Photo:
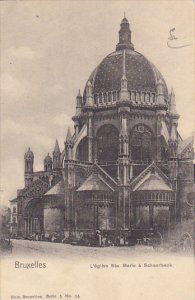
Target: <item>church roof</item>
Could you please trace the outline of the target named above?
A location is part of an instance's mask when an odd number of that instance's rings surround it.
[[[158,80],[161,79],[163,84],[163,89],[165,97],[168,98],[168,93],[166,84],[161,74],[154,65],[147,60],[143,55],[136,51],[130,50],[126,50],[126,55],[125,64],[126,74],[128,85],[128,90],[141,91],[147,91],[156,93],[157,91],[156,85]],[[93,90],[94,94],[102,92],[113,91],[120,90],[121,79],[123,74],[122,75],[123,55],[123,51],[115,51],[104,58],[102,62],[98,66],[92,73],[88,80],[88,81],[92,82]],[[85,98],[85,91],[84,96]]]
[[[178,145],[178,154],[181,154],[186,147],[193,142],[193,136],[191,136],[189,137],[184,140],[180,141],[180,143]]]
[[[166,102],[168,101],[168,92],[165,80],[157,68],[144,56],[140,53],[134,50],[134,46],[131,41],[131,32],[129,23],[126,17],[124,17],[120,25],[119,36],[119,41],[116,47],[116,51],[113,52],[106,56],[91,74],[87,82],[92,82],[93,94],[97,94],[107,92],[113,92],[120,91],[121,87],[121,79],[123,75],[123,53],[125,50],[125,74],[127,81],[127,91],[146,92],[157,93],[157,83],[160,82],[162,83],[162,89]],[[86,101],[86,97],[87,83],[83,95],[84,101]]]
[[[78,191],[113,191],[113,190],[109,184],[98,174],[94,173],[92,173],[83,183],[77,190]]]
[[[150,174],[148,178],[145,179],[142,184],[134,188],[134,191],[150,191],[154,190],[163,191],[172,191],[172,189],[166,184],[162,178],[156,174]]]
[[[64,181],[65,180],[61,180],[61,181],[57,183],[57,184],[44,194],[44,196],[53,195],[63,195],[64,193],[65,188]]]

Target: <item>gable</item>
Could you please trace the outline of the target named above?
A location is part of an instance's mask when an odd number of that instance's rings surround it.
[[[106,181],[109,185],[110,186],[114,189],[118,186],[117,182],[100,166],[99,166],[96,162],[92,167],[89,173],[89,174],[96,173],[100,175],[102,179]]]
[[[93,173],[89,175],[89,176],[82,184],[77,190],[78,191],[113,191],[112,187],[103,179],[101,175],[96,173]]]
[[[150,172],[142,179],[142,181],[137,184],[134,188],[133,191],[168,191],[172,191],[172,190],[158,174],[154,174]]]
[[[137,190],[140,187],[143,191],[143,188],[147,188],[154,189],[156,186],[157,190],[160,188],[163,190],[167,190],[171,189],[170,186],[170,182],[168,177],[158,168],[154,162],[150,165],[133,180],[130,184],[131,187],[133,191]]]
[[[182,158],[191,158],[193,155],[193,136],[191,136],[187,138],[179,143],[178,148],[178,154],[180,154]]]

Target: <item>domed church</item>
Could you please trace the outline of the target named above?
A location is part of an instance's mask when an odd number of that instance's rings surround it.
[[[44,160],[44,171],[33,172],[34,153],[29,148],[24,157],[25,170],[24,175],[25,187],[17,192],[17,198],[11,200],[12,212],[12,223],[11,230],[13,234],[22,234],[26,236],[37,233],[48,235],[54,232],[63,232],[66,237],[72,234],[78,237],[81,233],[91,234],[100,231],[110,234],[120,231],[128,232],[132,230],[151,230],[158,229],[161,233],[166,232],[184,219],[191,217],[193,207],[189,204],[193,190],[193,137],[183,140],[177,130],[179,116],[176,110],[175,96],[173,90],[168,91],[165,80],[157,68],[143,55],[136,51],[132,42],[130,25],[125,16],[120,24],[119,39],[116,50],[105,57],[90,75],[88,79],[82,95],[79,91],[76,97],[76,111],[72,119],[74,123],[74,134],[68,129],[63,149],[61,151],[57,139],[52,155],[47,155]]]

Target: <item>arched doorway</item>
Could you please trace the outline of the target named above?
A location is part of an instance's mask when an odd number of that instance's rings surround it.
[[[24,214],[24,232],[25,236],[43,232],[44,228],[43,227],[43,203],[40,198],[34,198],[30,200],[25,209]]]

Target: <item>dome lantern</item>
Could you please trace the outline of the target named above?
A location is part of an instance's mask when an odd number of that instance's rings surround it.
[[[124,17],[122,21],[121,21],[119,33],[119,42],[116,47],[116,51],[121,51],[119,50],[127,49],[134,50],[134,46],[131,42],[131,31],[129,25],[129,23],[127,19],[124,14]]]

